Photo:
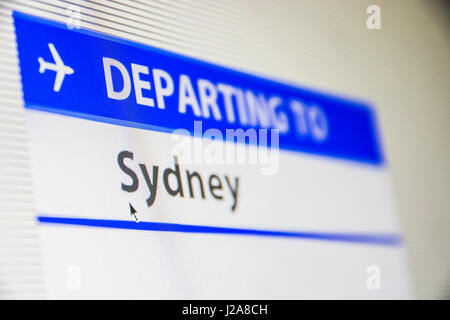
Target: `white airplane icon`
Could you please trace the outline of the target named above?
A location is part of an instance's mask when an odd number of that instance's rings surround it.
[[[74,73],[74,71],[71,67],[64,65],[63,61],[52,43],[48,43],[48,46],[51,52],[52,56],[54,60],[54,63],[47,62],[40,56],[38,59],[40,65],[39,70],[40,73],[44,73],[46,69],[47,70],[51,70],[56,72],[56,75],[54,84],[53,91],[59,92],[64,78],[66,74],[69,75]]]

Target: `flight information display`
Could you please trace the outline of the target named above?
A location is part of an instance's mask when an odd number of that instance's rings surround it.
[[[54,21],[13,12],[29,138],[37,223],[39,227],[49,295],[55,298],[406,298],[410,293],[402,239],[391,197],[388,165],[384,157],[374,108],[369,102],[335,95],[263,77],[84,29],[73,30]]]

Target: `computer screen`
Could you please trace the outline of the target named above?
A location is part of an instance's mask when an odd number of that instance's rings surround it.
[[[411,2],[409,7],[391,3],[308,1],[215,2],[179,1],[7,1],[0,6],[4,41],[1,79],[3,171],[5,193],[1,205],[5,243],[4,298],[105,299],[399,299],[444,297],[448,286],[448,199],[448,119],[449,41],[437,9],[443,5]],[[418,36],[403,28],[410,27],[415,13],[433,21]],[[441,240],[441,245],[434,248],[434,258],[421,251],[417,242],[426,235],[430,242]],[[425,264],[436,266],[434,287],[428,284]],[[440,152],[435,158],[421,146],[432,147]],[[420,168],[422,164],[436,165],[435,170]],[[420,150],[428,155],[408,158]],[[416,38],[433,46],[418,46]],[[429,220],[442,222],[431,227]],[[430,33],[436,38],[419,38]]]

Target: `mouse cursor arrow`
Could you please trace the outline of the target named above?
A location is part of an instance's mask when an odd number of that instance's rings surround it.
[[[138,221],[139,223],[139,221],[136,215],[137,211],[135,209],[131,204],[132,203],[129,203],[130,213],[130,215],[134,216],[135,219],[137,223]]]

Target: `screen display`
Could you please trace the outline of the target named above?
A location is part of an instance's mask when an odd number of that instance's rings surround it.
[[[121,298],[408,298],[409,293],[402,237],[392,203],[388,166],[385,160],[376,118],[376,106],[359,98],[333,94],[230,68],[84,29],[73,29],[51,20],[14,12],[14,21],[29,139],[36,213],[42,242],[42,251],[50,297]]]

